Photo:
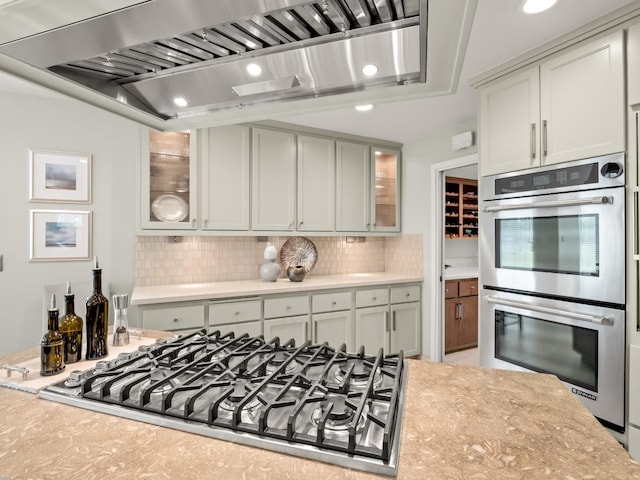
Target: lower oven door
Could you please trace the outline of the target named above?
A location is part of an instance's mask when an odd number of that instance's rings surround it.
[[[625,351],[625,311],[621,310],[483,289],[480,335],[480,361],[482,366],[515,370],[555,374],[579,400],[598,418],[611,428],[620,431],[624,431]]]

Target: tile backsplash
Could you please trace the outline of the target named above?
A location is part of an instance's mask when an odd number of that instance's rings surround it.
[[[136,285],[141,286],[260,279],[259,269],[263,262],[263,254],[266,243],[265,238],[277,247],[278,252],[289,237],[283,236],[258,237],[244,236],[191,236],[177,237],[155,236],[137,236],[135,242],[135,267]],[[318,252],[318,259],[315,267],[308,276],[353,273],[402,272],[414,275],[422,275],[422,235],[403,235],[391,237],[365,237],[365,242],[349,242],[354,237],[306,237],[314,243]]]

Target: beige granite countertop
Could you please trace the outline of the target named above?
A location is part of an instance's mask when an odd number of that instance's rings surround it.
[[[136,286],[133,290],[131,297],[131,303],[137,305],[164,303],[183,301],[217,299],[271,294],[292,293],[317,290],[371,286],[400,283],[420,282],[424,279],[420,276],[381,272],[383,273],[368,273],[309,276],[301,282],[293,282],[282,278],[275,282],[266,282],[260,279],[251,280],[202,283],[179,284],[156,286]]]
[[[583,406],[553,376],[434,363],[409,359],[408,364],[408,382],[400,452],[398,478],[422,480],[579,479],[623,480],[640,479],[640,467]],[[39,399],[36,395],[0,387],[0,478],[13,480],[32,479],[112,479],[302,479],[372,479],[388,478],[297,457],[137,422]],[[33,355],[35,350],[0,359],[0,363],[17,363]]]

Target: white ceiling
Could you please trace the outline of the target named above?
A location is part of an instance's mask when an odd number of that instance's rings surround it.
[[[632,2],[628,0],[559,0],[555,6],[546,12],[535,15],[524,15],[520,10],[523,0],[479,0],[462,71],[457,94],[414,101],[379,104],[370,112],[360,113],[351,108],[304,115],[283,117],[277,119],[286,122],[396,141],[403,143],[425,137],[446,125],[462,122],[476,117],[476,92],[469,84],[469,79],[521,54],[622,6]]]
[[[479,0],[462,71],[459,86],[456,94],[419,100],[379,104],[370,112],[360,113],[350,108],[296,116],[281,117],[276,120],[297,124],[390,140],[404,143],[426,137],[444,126],[476,118],[476,92],[469,84],[469,79],[485,71],[622,6],[637,0],[561,0],[549,11],[533,16],[524,15],[519,11],[523,0]],[[64,97],[48,90],[0,73],[0,91]]]

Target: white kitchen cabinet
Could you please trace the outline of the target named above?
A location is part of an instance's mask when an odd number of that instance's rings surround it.
[[[404,356],[411,356],[419,354],[421,350],[420,345],[420,302],[402,303],[401,304],[391,305],[391,325],[389,353],[393,354],[402,351]]]
[[[250,159],[251,155],[250,146],[250,128],[246,126],[235,125],[205,129],[200,132],[201,150],[201,169],[202,215],[201,226],[202,230],[221,230],[244,231],[250,229]]]
[[[297,135],[297,223],[296,230],[301,231],[334,231],[335,225],[335,141],[319,137]]]
[[[316,314],[312,314],[312,327],[313,335],[311,341],[315,344],[321,344],[326,342],[331,346],[337,349],[340,345],[344,343],[348,352],[353,351],[352,331],[353,325],[352,313],[351,310]]]
[[[279,337],[281,345],[293,338],[296,346],[300,346],[306,342],[308,335],[308,315],[302,316],[297,316],[274,319],[264,320],[264,337],[266,341],[271,341],[274,337]]]
[[[311,339],[314,344],[320,344],[326,341],[331,347],[338,348],[343,342],[346,346],[347,351],[353,351],[353,327],[352,296],[350,291],[341,291],[321,294],[316,294],[312,296],[312,337]]]
[[[158,330],[179,332],[184,333],[194,331],[205,328],[205,307],[204,303],[195,303],[182,302],[178,303],[147,306],[140,307],[142,318],[142,327],[146,330]]]
[[[623,34],[619,31],[604,37],[584,43],[573,49],[543,62],[538,66],[520,72],[482,88],[480,94],[480,169],[483,176],[523,169],[529,167],[556,163],[624,151],[624,77]]]
[[[421,350],[420,345],[420,322],[421,318],[420,287],[416,285],[405,285],[395,287],[360,290],[356,292],[355,330],[355,350],[361,345],[365,345],[365,350],[369,355],[377,354],[378,348],[383,348],[385,355],[398,353],[402,350],[405,357],[419,354]]]
[[[628,411],[629,434],[628,439],[628,449],[630,454],[636,461],[640,461],[640,380],[639,376],[640,366],[640,346],[632,344],[629,349],[629,360]]]
[[[389,307],[386,305],[375,307],[357,308],[355,312],[355,350],[358,351],[361,346],[365,346],[365,353],[368,355],[377,355],[380,348],[383,348],[385,355],[389,353]]]
[[[264,231],[293,231],[295,226],[296,147],[294,134],[287,132],[258,128],[252,128],[252,213],[251,222],[253,230]]]
[[[261,319],[262,315],[261,300],[258,298],[240,300],[213,302],[209,304],[208,315],[209,333],[218,330],[223,334],[233,331],[237,337],[246,333],[252,336],[256,336],[262,333]]]
[[[309,323],[309,299],[308,295],[298,295],[294,296],[274,297],[264,298],[263,313],[264,320],[263,324],[265,341],[269,341],[275,337],[279,337],[281,343],[285,343],[290,339],[294,339],[297,346],[301,345],[308,339],[309,335],[308,329]]]
[[[632,106],[640,104],[640,23],[637,23],[628,29],[627,38],[627,94],[628,104]]]
[[[372,145],[371,152],[371,202],[370,206],[371,216],[371,230],[379,232],[398,232],[400,228],[400,190],[399,186],[400,178],[400,152]]]
[[[483,176],[528,168],[540,162],[540,150],[536,142],[539,126],[539,71],[537,67],[514,75],[481,89],[479,94],[480,100],[480,169]]]
[[[370,162],[370,145],[339,141],[336,144],[336,232],[367,232],[370,228]]]
[[[197,132],[161,132],[141,126],[140,189],[140,228],[145,229],[178,230],[196,229],[197,224]]]

